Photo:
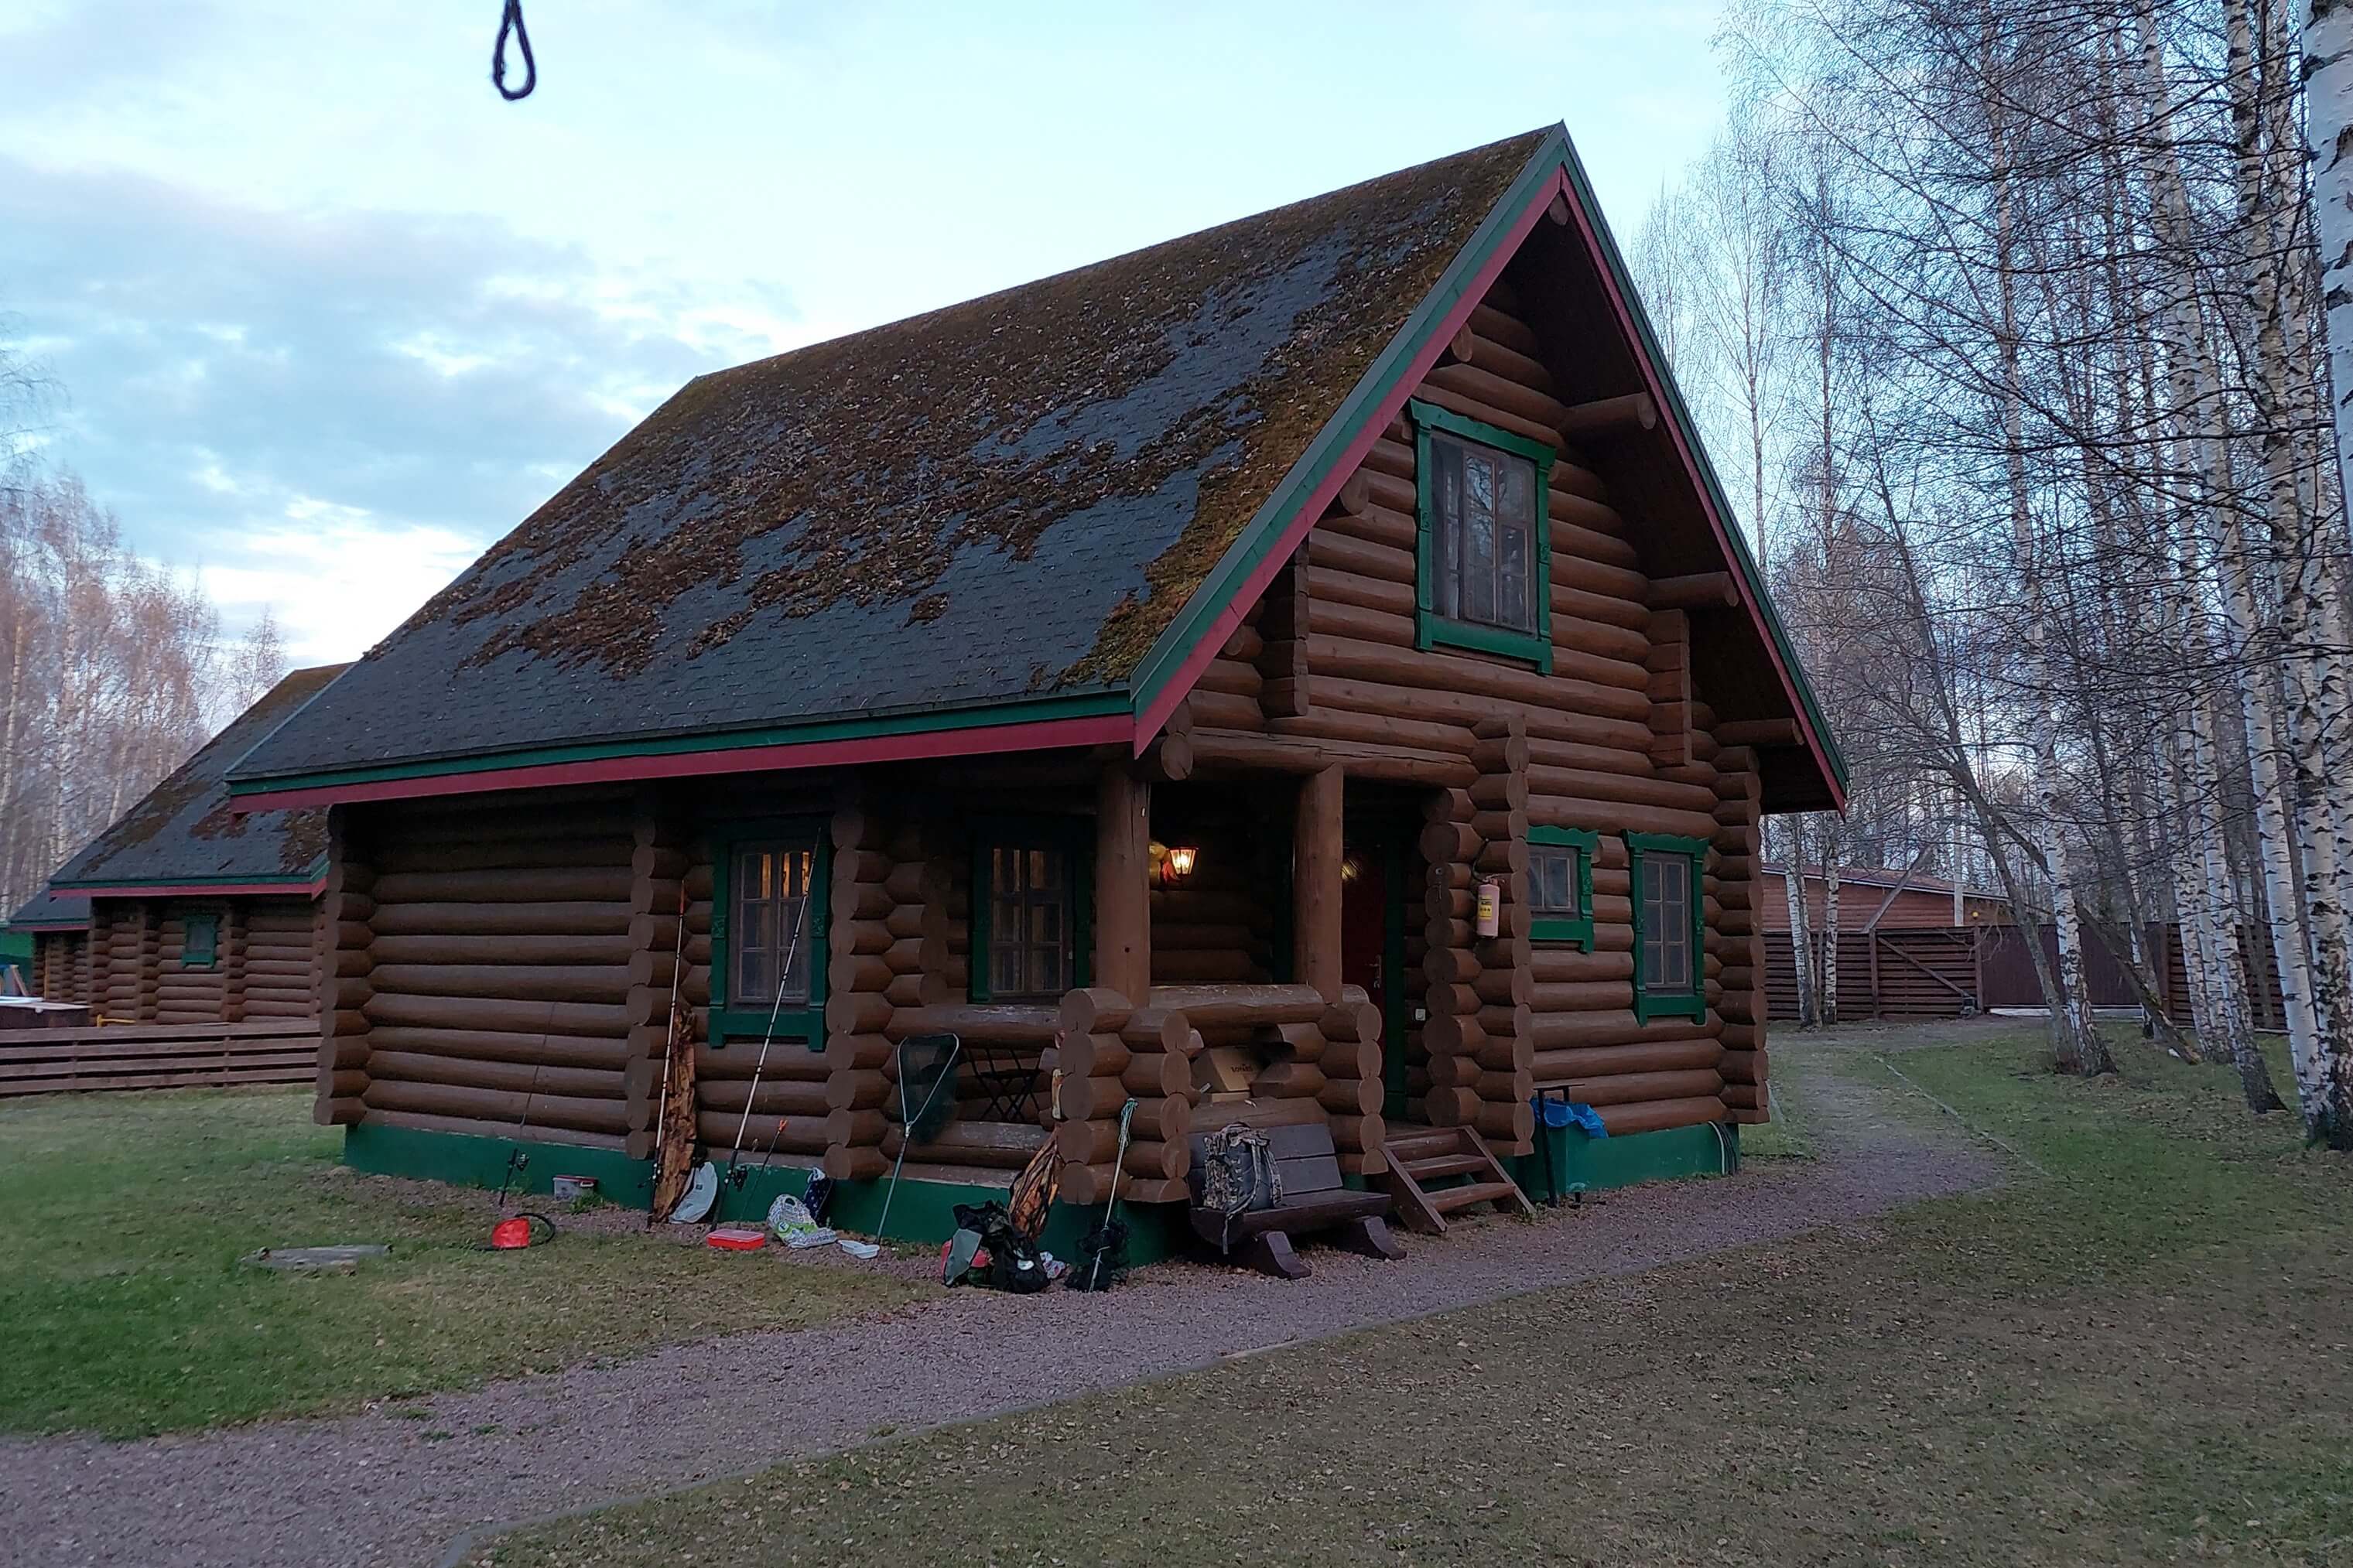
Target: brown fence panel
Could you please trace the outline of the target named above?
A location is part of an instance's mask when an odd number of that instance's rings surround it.
[[[60,1029],[0,1030],[0,1098],[74,1091],[311,1083],[316,1072],[318,1026],[310,1021],[288,1020],[251,1024],[114,1026]]]
[[[1841,1018],[1952,1016],[1972,1007],[2042,1008],[2044,1001],[2023,934],[2014,926],[1980,925],[1962,927],[1912,928],[1840,933],[1839,1005]],[[2169,923],[2150,925],[2144,936],[2144,952],[2169,1016],[2179,1025],[2190,1023],[2186,970],[2178,929]],[[2259,1028],[2284,1027],[2279,977],[2265,930],[2250,927],[2241,933],[2243,967]],[[2125,970],[2129,952],[2111,952],[2105,932],[2087,929],[2085,972],[2093,1004],[2103,1008],[2137,1007],[2140,1000]],[[1766,934],[1769,1018],[1793,1022],[1799,1016],[1788,933],[1769,931]],[[2056,966],[2056,932],[2047,924],[2037,929],[2046,959]],[[1818,964],[1823,937],[1811,936]]]
[[[1975,1005],[1978,993],[1976,940],[1979,927],[1913,927],[1875,931],[1842,931],[1839,936],[1838,1001],[1841,1018],[1957,1016]],[[1794,1022],[1799,1015],[1788,932],[1766,933],[1769,1018]],[[1817,966],[1824,949],[1824,936],[1813,932],[1810,939]]]

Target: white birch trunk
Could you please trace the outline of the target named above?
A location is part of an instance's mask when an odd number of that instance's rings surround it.
[[[2036,760],[2039,849],[2051,879],[2057,963],[2047,976],[2040,963],[2054,1060],[2062,1070],[2087,1075],[2115,1069],[2105,1047],[2091,1025],[2076,915],[2063,840],[2064,784],[2056,742],[2063,720],[2058,662],[2050,653],[2049,615],[2038,566],[2030,480],[2026,470],[2015,256],[2015,218],[2001,106],[1988,98],[1988,125],[1994,142],[1996,247],[1994,261],[2000,313],[1997,344],[2002,380],[2001,405],[2013,552],[2029,604],[2026,634],[2030,667],[2043,687],[2044,711],[2036,716],[2041,733]]]
[[[2243,527],[2234,479],[2224,390],[2189,267],[2197,251],[2187,188],[2173,140],[2170,97],[2151,0],[2136,5],[2142,56],[2141,92],[2150,126],[2152,216],[2159,238],[2174,257],[2177,279],[2168,289],[2168,375],[2184,447],[2199,454],[2190,471],[2203,468],[2206,502],[2221,538],[2216,562],[2247,731],[2270,929],[2285,994],[2291,963],[2303,968],[2318,951],[2324,919],[2310,884],[2306,889],[2316,941],[2310,949],[2294,930],[2295,890],[2290,861],[2295,844],[2279,805],[2278,747],[2284,732],[2274,680],[2279,647],[2257,589],[2255,558]],[[2235,917],[2217,934],[2220,983],[2237,1004],[2230,1019],[2237,1061],[2251,1106],[2261,1110],[2276,1102],[2249,1026]],[[2344,1006],[2333,1009],[2315,967],[2309,991],[2310,1007],[2289,1016],[2292,1056],[2299,1023],[2309,1030],[2307,1049],[2326,1058],[2335,1050],[2332,1024],[2353,1025],[2353,990],[2346,991]],[[2296,510],[2292,474],[2283,495],[2274,489],[2266,502]],[[2247,276],[2250,291],[2269,286],[2268,262]],[[2340,963],[2345,931],[2342,901],[2334,904]],[[2209,758],[2209,776],[2219,777],[2217,760]],[[2323,850],[2324,879],[2335,868]]]
[[[1822,1025],[1835,1025],[1838,1021],[1838,993],[1840,915],[1839,845],[1834,834],[1824,857],[1824,889],[1821,997],[1818,1016]]]
[[[2315,231],[2320,258],[2330,384],[2335,390],[2331,408],[2339,485],[2353,464],[2353,0],[2305,0],[2301,40],[2306,142],[2311,163]]]
[[[1813,957],[1804,887],[1805,883],[1801,836],[1797,818],[1788,819],[1788,851],[1785,860],[1785,892],[1787,899],[1799,1025],[1801,1028],[1811,1027],[1816,1019],[1814,1005]]]

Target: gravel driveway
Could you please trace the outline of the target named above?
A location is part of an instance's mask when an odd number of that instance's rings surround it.
[[[0,1563],[149,1565],[434,1564],[477,1528],[661,1491],[907,1429],[977,1417],[1213,1363],[1220,1358],[1597,1277],[1626,1274],[1999,1182],[2000,1160],[1961,1130],[1897,1111],[1901,1083],[1823,1070],[1826,1058],[1904,1043],[1917,1032],[1843,1031],[1824,1040],[1775,1044],[1778,1094],[1793,1102],[1820,1158],[1752,1165],[1732,1180],[1654,1184],[1549,1215],[1535,1226],[1489,1219],[1433,1239],[1407,1237],[1408,1259],[1392,1265],[1314,1247],[1313,1279],[1296,1284],[1210,1267],[1163,1266],[1102,1297],[1059,1290],[1030,1299],[962,1290],[914,1310],[819,1330],[739,1335],[432,1399],[428,1421],[375,1412],[124,1443],[77,1437],[0,1441]]]

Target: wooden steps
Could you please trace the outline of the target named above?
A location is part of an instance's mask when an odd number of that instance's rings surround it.
[[[1448,1228],[1445,1215],[1482,1204],[1493,1204],[1498,1211],[1534,1215],[1533,1206],[1482,1138],[1471,1127],[1423,1129],[1386,1140],[1388,1168],[1383,1178],[1399,1219],[1408,1228],[1422,1234],[1441,1234]],[[1460,1175],[1474,1177],[1470,1183],[1430,1191],[1425,1184]]]

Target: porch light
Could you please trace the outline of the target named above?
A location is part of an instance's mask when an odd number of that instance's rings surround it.
[[[1191,846],[1172,846],[1167,848],[1164,868],[1164,880],[1173,882],[1187,878],[1194,869],[1198,855],[1198,847]]]

